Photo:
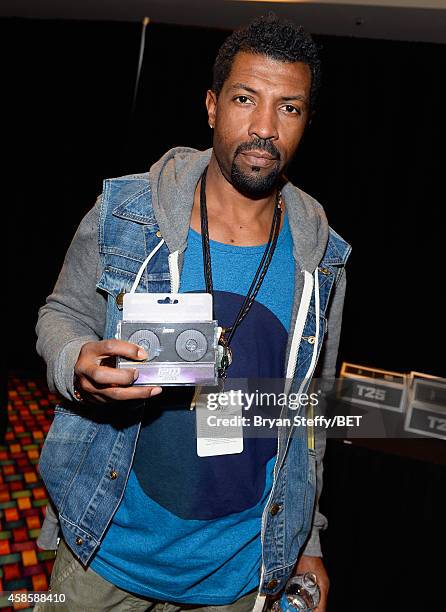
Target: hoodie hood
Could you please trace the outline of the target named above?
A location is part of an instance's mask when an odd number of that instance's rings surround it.
[[[212,149],[201,151],[184,147],[178,147],[170,150],[157,162],[151,167],[149,176],[152,194],[152,205],[162,235],[170,252],[183,252],[186,248],[195,191],[198,182],[211,157]],[[315,199],[293,185],[288,180],[282,188],[282,194],[285,202],[294,244],[294,255],[299,269],[313,272],[322,259],[328,241],[329,229],[327,220],[322,207]]]

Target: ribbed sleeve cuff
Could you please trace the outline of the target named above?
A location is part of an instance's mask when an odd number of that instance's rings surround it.
[[[322,557],[321,544],[320,546],[319,528],[313,528],[309,539],[302,553],[303,555],[319,557]]]
[[[71,401],[77,401],[74,395],[74,390],[73,386],[74,382],[74,368],[79,356],[82,346],[88,342],[98,340],[96,336],[85,336],[83,337],[77,338],[65,345],[58,358],[55,370],[55,375],[54,380],[56,388],[62,396]]]

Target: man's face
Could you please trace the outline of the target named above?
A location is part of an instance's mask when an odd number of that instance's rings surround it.
[[[282,171],[291,160],[303,135],[309,114],[309,104],[311,81],[311,72],[309,66],[300,62],[289,63],[246,52],[239,52],[235,57],[230,73],[217,99],[213,91],[208,91],[206,103],[210,125],[214,126],[213,150],[222,174],[237,190],[253,198],[266,196],[274,187]]]

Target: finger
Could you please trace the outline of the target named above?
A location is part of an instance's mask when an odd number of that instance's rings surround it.
[[[100,403],[106,403],[126,400],[147,399],[162,392],[162,387],[149,387],[145,386],[125,387],[110,387],[106,386],[102,387],[95,386],[86,379],[85,380],[81,391],[88,401],[93,400]]]
[[[101,395],[109,401],[118,401],[142,399],[148,399],[160,394],[162,391],[162,387],[155,387],[137,386],[132,388],[124,387],[110,387],[102,390]]]
[[[115,401],[138,399],[148,399],[160,394],[162,391],[162,387],[153,387],[138,386],[134,387],[111,387],[108,389],[104,389],[103,393],[106,393],[109,398]]]
[[[138,373],[136,369],[123,368],[123,369],[106,366],[99,366],[95,364],[86,368],[82,373],[93,385],[110,386],[114,385],[125,386],[131,386],[138,377]],[[82,389],[82,379],[79,383]]]
[[[113,339],[107,339],[94,344],[94,346],[90,346],[89,349],[95,352],[96,358],[105,358],[109,356],[120,356],[139,361],[143,360],[147,358],[147,352],[136,344],[121,340]]]

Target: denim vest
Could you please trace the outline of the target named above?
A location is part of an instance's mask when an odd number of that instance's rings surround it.
[[[143,403],[136,401],[103,406],[66,403],[56,407],[53,421],[40,456],[39,469],[52,500],[57,509],[64,538],[83,564],[87,565],[100,543],[123,497],[126,484],[132,465],[140,428]],[[283,587],[310,532],[314,507],[316,482],[314,445],[309,442],[308,431],[304,427],[293,428],[279,427],[278,447],[273,486],[262,520],[262,546],[263,562],[260,589],[265,594],[276,594]],[[103,267],[97,288],[107,295],[107,312],[103,338],[114,338],[122,312],[117,303],[117,296],[123,291],[129,291],[139,269],[149,253],[159,244],[161,236],[152,207],[150,185],[147,174],[106,180],[102,197],[99,233],[99,249]],[[332,288],[348,257],[350,246],[330,228],[327,249],[318,269],[319,289],[319,341],[316,350],[319,355],[327,327],[325,316]],[[142,275],[137,292],[171,292],[171,274],[168,248],[164,243]],[[310,340],[316,336],[315,298],[313,294],[297,355],[297,363],[290,391],[297,393],[305,377],[314,348]],[[309,381],[304,381],[303,392],[308,388]],[[295,411],[286,415],[293,419]]]

